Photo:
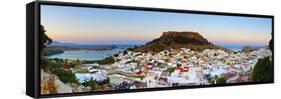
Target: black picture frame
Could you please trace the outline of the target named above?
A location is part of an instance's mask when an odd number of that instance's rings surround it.
[[[271,18],[272,22],[272,41],[274,46],[274,16],[272,15],[245,14],[239,13],[217,12],[202,11],[186,10],[158,8],[136,7],[130,6],[105,5],[98,4],[76,3],[64,2],[46,1],[35,1],[27,4],[26,7],[26,46],[27,44],[26,51],[26,95],[36,98],[62,97],[69,96],[93,95],[103,94],[124,93],[138,92],[149,91],[158,91],[167,90],[184,89],[199,88],[220,87],[231,86],[244,85],[263,84],[267,84],[274,83],[274,80],[269,82],[255,82],[241,83],[225,84],[215,85],[183,86],[179,87],[159,88],[136,89],[128,90],[105,91],[90,92],[72,93],[58,94],[40,95],[40,50],[39,52],[40,47],[38,42],[40,41],[40,33],[39,35],[40,27],[40,6],[43,5],[72,6],[78,7],[97,8],[116,9],[129,10],[150,11],[163,12],[180,13],[205,14],[210,15],[233,16],[250,17],[265,18]],[[273,66],[274,68],[274,47],[273,45],[272,56]],[[274,76],[274,71],[273,74]]]

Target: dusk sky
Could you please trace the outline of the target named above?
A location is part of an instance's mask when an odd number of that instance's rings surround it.
[[[264,18],[242,17],[197,14],[175,13],[145,11],[128,10],[94,8],[74,7],[41,5],[41,24],[45,27],[47,35],[55,41],[58,41],[68,43],[91,44],[143,44],[161,36],[164,31],[193,31],[198,32],[211,42],[218,45],[241,45],[262,46],[267,45],[271,37],[271,27],[272,23],[270,18]]]

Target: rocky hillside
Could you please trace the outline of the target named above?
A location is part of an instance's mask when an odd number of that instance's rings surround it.
[[[243,46],[241,51],[244,52],[248,53],[249,52],[253,52],[251,51],[258,50],[250,46]]]
[[[173,31],[169,31],[167,32],[163,32],[162,36],[159,38],[155,39],[140,47],[135,49],[135,51],[144,52],[158,52],[167,49],[171,49],[171,48],[175,49],[180,48],[188,48],[194,50],[200,51],[206,49],[217,49],[228,50],[228,49],[215,45],[210,42],[197,32],[181,32]]]
[[[53,73],[45,72],[42,68],[41,70],[41,95],[47,94],[51,94],[66,93],[81,92],[90,91],[90,88],[82,86],[82,85],[79,86],[75,84],[65,84],[61,81],[59,79],[56,75],[52,74]]]

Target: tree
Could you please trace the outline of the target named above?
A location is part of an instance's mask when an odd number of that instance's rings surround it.
[[[47,31],[45,30],[44,26],[40,25],[40,46],[41,46],[40,50],[42,51],[44,47],[45,49],[46,45],[48,45],[52,43],[52,39],[47,36],[45,32]]]
[[[52,59],[57,63],[59,63],[59,59],[57,58]]]
[[[114,54],[114,57],[118,57],[120,55],[118,54]]]
[[[135,49],[133,48],[127,48],[128,51],[133,51]]]
[[[78,58],[76,61],[76,64],[80,64],[80,60]]]
[[[128,54],[129,53],[125,50],[124,49],[123,54],[124,56]]]
[[[181,67],[182,65],[178,63],[177,66],[177,68]]]
[[[45,30],[44,26],[40,25],[40,50],[42,53],[44,47],[45,49],[46,45],[44,44],[48,44],[52,43],[52,39],[51,39],[45,34],[46,30]],[[48,67],[48,65],[44,63],[46,63],[47,62],[42,61],[41,68],[45,69],[46,71]]]
[[[72,68],[73,68],[78,64],[73,63],[75,62],[72,62],[68,63],[68,66]]]
[[[257,63],[254,68],[252,77],[254,81],[258,82],[262,82],[273,81],[273,69],[272,60],[271,62],[269,57],[267,57],[265,58],[259,59]]]
[[[64,63],[68,64],[66,63],[68,63],[68,59],[64,59]]]
[[[273,50],[273,43],[272,38],[269,43],[269,47],[272,52]]]

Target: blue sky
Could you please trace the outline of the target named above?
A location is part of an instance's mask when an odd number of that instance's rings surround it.
[[[48,5],[43,5],[41,8],[41,23],[47,31],[47,35],[54,40],[57,41],[72,43],[95,44],[143,44],[161,36],[164,31],[193,31],[198,32],[211,42],[220,45],[250,45],[254,46],[267,44],[271,38],[271,18],[265,18],[242,17],[232,16],[207,15],[197,14],[175,13],[130,10],[110,9],[95,8],[75,7],[58,6]]]

